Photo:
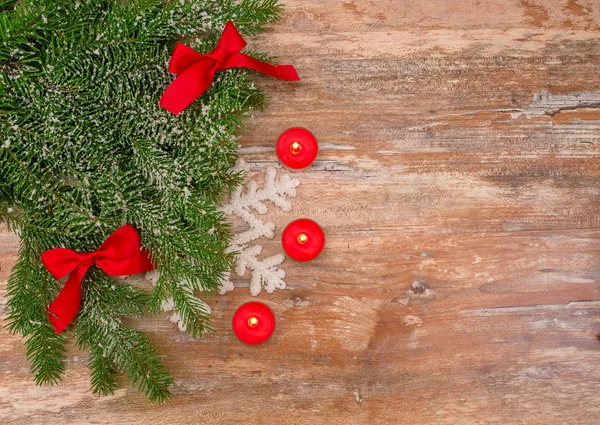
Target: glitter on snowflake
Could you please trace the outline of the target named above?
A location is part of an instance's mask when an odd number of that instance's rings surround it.
[[[235,273],[242,278],[249,269],[251,272],[250,291],[253,296],[257,295],[264,289],[269,293],[287,287],[284,280],[286,272],[278,266],[286,259],[282,253],[263,259],[258,258],[262,250],[262,246],[251,243],[262,237],[273,239],[275,227],[274,222],[265,222],[259,215],[267,214],[269,209],[265,201],[269,201],[277,207],[286,212],[290,212],[292,206],[289,198],[296,197],[296,188],[300,183],[298,179],[291,178],[288,174],[278,176],[275,168],[271,167],[266,170],[264,186],[259,188],[255,180],[249,181],[245,188],[241,187],[232,194],[229,203],[219,209],[227,215],[239,217],[250,228],[234,235],[228,252],[238,252],[235,259],[236,266]],[[228,273],[223,279],[220,294],[233,290],[234,286]],[[243,160],[239,160],[234,171],[247,171],[247,166]]]

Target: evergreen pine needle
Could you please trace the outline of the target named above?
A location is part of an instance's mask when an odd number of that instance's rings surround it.
[[[114,392],[119,371],[153,401],[162,402],[170,397],[171,377],[144,333],[126,326],[126,318],[159,311],[162,301],[173,296],[174,307],[193,338],[211,329],[209,312],[196,296],[200,290],[207,295],[216,292],[234,257],[226,251],[230,241],[229,225],[216,205],[240,184],[241,176],[230,171],[236,159],[238,129],[251,110],[265,107],[267,96],[253,85],[249,71],[236,69],[218,73],[211,88],[178,117],[159,107],[158,100],[173,78],[166,69],[175,42],[181,40],[202,53],[215,47],[225,22],[232,19],[241,33],[258,34],[283,11],[276,0],[127,0],[80,0],[72,3],[56,0],[0,0],[0,220],[19,233],[22,242],[19,257],[9,279],[8,330],[23,335],[36,384],[57,384],[65,370],[65,342],[71,331],[56,336],[44,311],[62,287],[41,264],[40,253],[61,246],[80,252],[96,250],[107,236],[126,222],[136,227],[159,270],[160,278],[151,293],[107,277],[102,271],[92,267],[84,278],[82,306],[72,326],[79,346],[88,349],[92,391],[100,396]],[[247,52],[264,60],[270,57],[257,52]]]

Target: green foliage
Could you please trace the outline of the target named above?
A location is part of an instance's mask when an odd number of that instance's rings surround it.
[[[144,334],[125,325],[122,318],[158,311],[163,300],[171,295],[176,309],[191,335],[198,337],[210,327],[210,317],[193,293],[213,293],[231,266],[232,254],[224,254],[230,239],[228,224],[216,207],[224,195],[240,184],[240,176],[229,172],[236,158],[236,131],[241,125],[241,118],[254,108],[263,108],[266,99],[243,70],[231,70],[219,73],[210,89],[178,118],[160,107],[157,101],[173,78],[166,69],[174,43],[180,39],[202,53],[213,49],[225,22],[230,18],[245,35],[259,33],[282,12],[276,0],[175,1],[143,0],[16,1],[0,0],[0,218],[21,235],[20,258],[9,279],[9,331],[23,334],[36,383],[57,384],[64,371],[65,335],[55,335],[45,316],[45,309],[61,288],[40,263],[41,252],[63,246],[78,251],[94,251],[108,235],[126,222],[136,227],[159,268],[160,278],[151,294],[109,279],[93,267],[84,278],[82,307],[73,325],[79,346],[88,348],[94,394],[110,394],[117,385],[116,372],[123,371],[151,400],[161,402],[170,396],[171,378]]]

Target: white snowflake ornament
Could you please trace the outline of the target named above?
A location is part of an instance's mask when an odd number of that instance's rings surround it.
[[[274,237],[275,226],[273,222],[266,222],[260,216],[268,213],[269,209],[265,201],[269,201],[277,207],[286,212],[290,212],[292,207],[290,199],[296,196],[296,188],[300,183],[299,179],[291,178],[288,173],[277,176],[277,171],[274,167],[270,167],[266,170],[264,187],[259,187],[256,181],[252,180],[247,183],[246,188],[240,187],[232,195],[229,203],[219,209],[227,215],[237,216],[248,225],[248,229],[233,236],[228,252],[238,252],[235,258],[236,267],[235,271],[238,276],[243,277],[249,269],[252,274],[250,282],[250,291],[253,296],[259,295],[263,288],[269,293],[287,287],[284,280],[286,272],[278,266],[286,259],[282,253],[262,259],[257,258],[262,251],[262,246],[251,243],[257,239],[264,237],[271,239]],[[223,294],[235,288],[230,279],[230,274],[226,274],[219,292]],[[243,160],[239,160],[233,171],[247,171],[247,166]]]

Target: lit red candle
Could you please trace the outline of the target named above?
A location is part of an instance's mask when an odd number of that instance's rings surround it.
[[[325,236],[323,231],[317,223],[309,219],[299,219],[290,223],[284,230],[282,236],[282,245],[285,252],[293,259],[299,261],[308,261],[317,257],[321,252],[325,243]]]
[[[318,144],[314,135],[309,131],[303,128],[298,127],[294,127],[283,132],[279,137],[276,147],[277,156],[282,163],[291,169],[298,170],[306,168],[312,164],[318,153]]]
[[[232,327],[235,334],[241,341],[251,345],[260,344],[268,340],[273,333],[275,328],[275,318],[271,309],[264,304],[257,302],[248,302],[239,307],[234,314],[232,321]]]

